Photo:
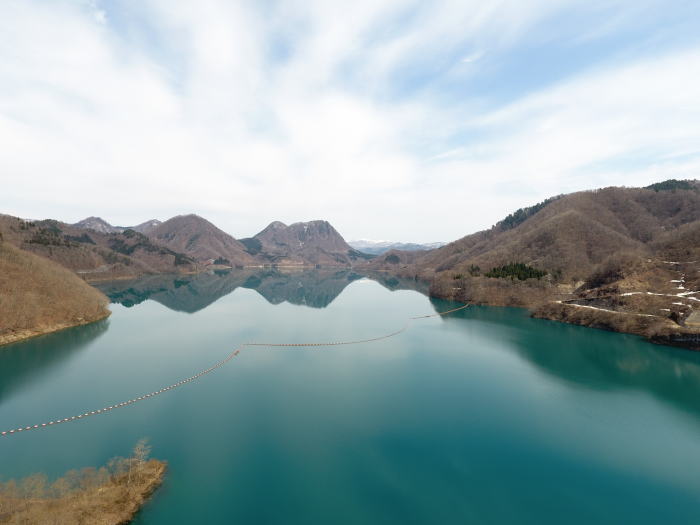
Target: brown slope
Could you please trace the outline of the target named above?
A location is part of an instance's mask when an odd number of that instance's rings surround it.
[[[700,220],[696,220],[669,231],[663,233],[656,238],[652,243],[652,247],[658,255],[667,260],[678,261],[700,261]]]
[[[669,231],[696,220],[700,220],[700,192],[693,190],[659,191],[631,188],[608,188],[602,190],[576,193],[564,196],[552,202],[513,228],[505,229],[499,224],[488,230],[469,235],[438,249],[404,258],[401,263],[411,265],[414,271],[428,276],[447,271],[463,272],[473,265],[478,265],[484,270],[514,261],[523,262],[556,274],[567,280],[583,280],[595,267],[612,254],[622,251],[638,253],[641,257],[655,250],[653,241],[667,236]],[[381,257],[372,265],[383,269],[389,268],[385,257]]]
[[[149,238],[175,251],[183,253],[199,261],[215,260],[221,259],[223,264],[235,266],[244,266],[254,264],[255,260],[246,250],[245,246],[230,235],[221,230],[205,219],[193,214],[173,217],[150,230],[148,234]]]
[[[6,242],[0,241],[0,319],[0,345],[73,326],[89,323],[108,316],[110,312],[107,308],[108,300],[103,294],[86,283],[72,272],[55,263],[17,248]]]
[[[351,247],[329,222],[322,220],[295,223],[288,226],[278,221],[273,222],[252,238],[242,240],[250,252],[266,262],[279,265],[306,266],[310,265],[329,266],[349,266],[359,260],[363,260],[367,257]]]

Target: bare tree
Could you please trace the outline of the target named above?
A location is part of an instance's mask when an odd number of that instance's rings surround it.
[[[133,450],[132,455],[128,460],[128,478],[127,485],[131,485],[132,473],[135,469],[136,474],[146,462],[151,451],[151,447],[148,443],[148,438],[141,438],[136,444]]]
[[[136,444],[133,450],[133,457],[137,462],[138,464],[142,464],[147,461],[151,451],[152,447],[148,443],[148,438],[141,438]]]

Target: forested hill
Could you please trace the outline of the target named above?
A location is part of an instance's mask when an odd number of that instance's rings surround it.
[[[119,232],[105,232],[80,227],[54,220],[29,221],[6,215],[0,215],[0,229],[7,243],[55,262],[79,274],[88,280],[99,280],[121,278],[146,274],[188,272],[195,271],[198,267],[196,261],[191,257],[155,242],[145,235],[130,229]]]
[[[199,215],[189,214],[174,217],[164,222],[151,220],[131,228],[117,227],[98,217],[89,217],[72,225],[52,219],[35,221],[0,214],[0,233],[4,233],[7,242],[17,247],[52,260],[92,281],[108,280],[153,274],[197,272],[213,268],[230,267],[290,266],[299,267],[349,267],[373,257],[350,247],[330,223],[321,220],[294,223],[288,226],[276,221],[254,237],[238,240]]]
[[[583,281],[600,263],[613,254],[623,252],[636,254],[640,257],[673,252],[678,257],[694,257],[700,246],[687,242],[700,227],[700,183],[696,181],[667,181],[645,188],[614,187],[553,197],[533,206],[520,209],[509,215],[490,229],[468,235],[435,250],[415,253],[391,252],[379,257],[370,265],[375,268],[395,269],[407,266],[416,274],[428,277],[447,271],[469,274],[474,272],[476,267],[485,272],[493,268],[515,262],[524,263],[547,272],[563,281]]]
[[[559,196],[516,211],[489,229],[466,236],[441,248],[427,252],[393,251],[378,257],[368,265],[373,269],[388,271],[395,275],[428,282],[431,295],[478,304],[528,307],[539,317],[643,335],[655,341],[700,349],[700,184],[696,181],[671,180],[641,188],[614,187]]]

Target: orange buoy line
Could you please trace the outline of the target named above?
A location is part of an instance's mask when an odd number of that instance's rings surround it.
[[[405,331],[409,327],[409,322],[404,327],[392,333],[377,337],[368,339],[347,341],[335,342],[307,343],[246,343],[241,346],[253,346],[276,347],[320,347],[357,344],[367,343],[381,340],[393,337]]]
[[[453,312],[467,308],[469,304],[454,309],[429,315],[409,318],[408,322],[400,329],[388,334],[373,338],[358,340],[334,342],[308,343],[245,343],[236,348],[222,360],[208,368],[194,375],[160,389],[138,397],[99,409],[68,417],[0,432],[0,436],[5,437],[28,431],[55,426],[61,424],[76,421],[89,417],[107,413],[113,410],[135,404],[165,393],[196,380],[210,373],[226,364],[240,354],[240,350],[245,347],[323,347],[345,345],[360,344],[378,341],[393,337],[407,330],[412,321],[421,319],[446,315]]]

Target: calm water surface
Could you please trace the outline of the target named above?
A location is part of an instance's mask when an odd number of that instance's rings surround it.
[[[398,337],[372,344],[321,349],[246,349],[228,365],[192,384],[147,401],[101,416],[0,440],[0,473],[5,479],[42,471],[54,477],[72,468],[101,465],[114,455],[126,455],[139,437],[150,437],[154,456],[170,462],[166,482],[136,520],[141,524],[206,523],[277,524],[389,524],[698,523],[700,519],[700,356],[687,351],[651,345],[638,338],[532,319],[518,309],[474,307],[444,317],[422,320]],[[110,320],[0,349],[0,425],[3,430],[81,413],[153,391],[210,366],[244,341],[322,341],[370,337],[398,329],[407,317],[446,310],[457,305],[431,299],[391,278],[379,283],[348,272],[285,275],[235,272],[184,278],[162,277],[102,286],[115,302]]]

